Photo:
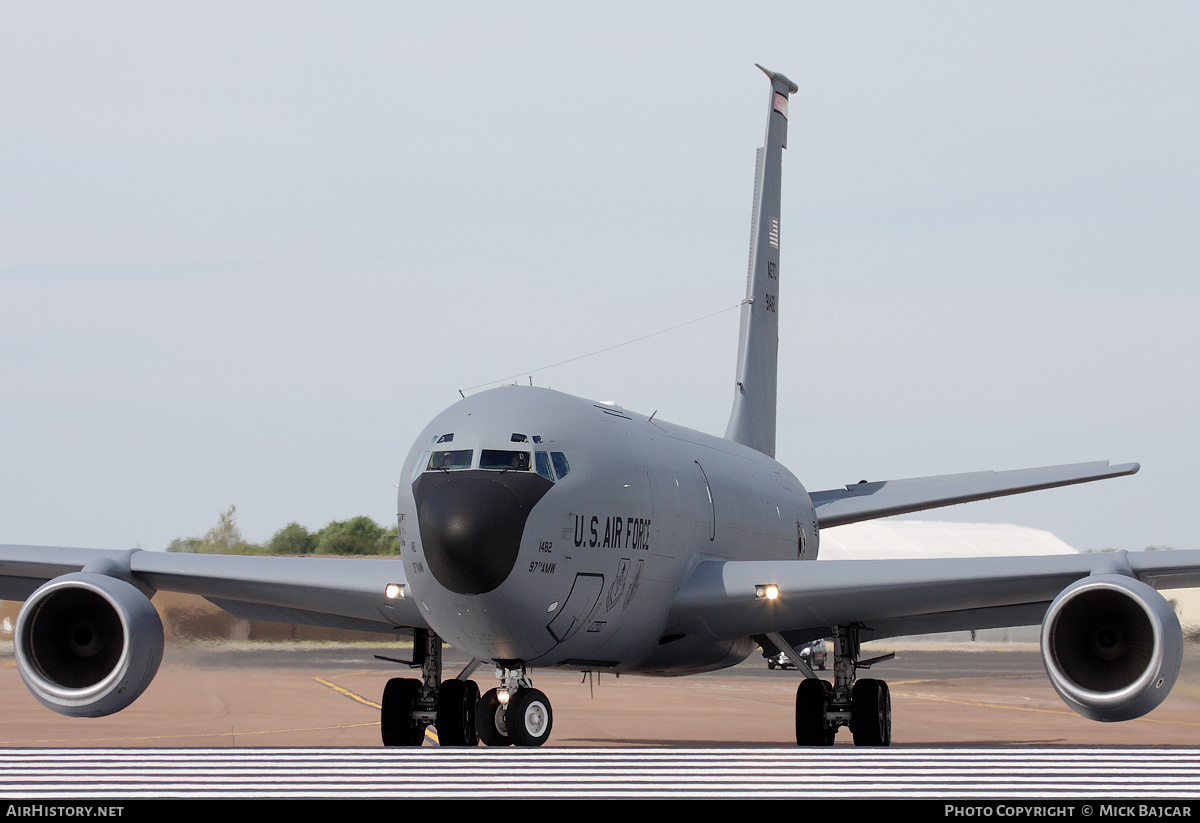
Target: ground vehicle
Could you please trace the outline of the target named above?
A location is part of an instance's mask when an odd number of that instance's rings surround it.
[[[781,652],[767,658],[767,665],[768,669],[773,670],[777,667],[785,670],[789,668],[795,668],[795,666],[785,653]]]
[[[826,670],[827,652],[826,641],[823,639],[819,639],[800,647],[799,651],[803,660],[808,664],[812,670]]]
[[[827,646],[825,640],[819,639],[803,645],[797,649],[804,663],[814,670],[826,670],[827,661]],[[797,667],[785,653],[781,652],[767,658],[768,669],[774,670],[776,668],[785,669]]]

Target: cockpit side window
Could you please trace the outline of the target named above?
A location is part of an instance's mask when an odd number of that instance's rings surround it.
[[[566,476],[570,471],[570,466],[564,453],[560,452],[552,452],[551,457],[554,469],[558,479],[560,480]]]
[[[480,469],[526,471],[531,469],[529,453],[524,451],[492,450],[485,449],[481,451]]]
[[[549,453],[543,451],[539,451],[535,453],[535,469],[537,473],[553,483],[555,478],[551,464]]]
[[[418,475],[427,469],[429,460],[430,453],[428,451],[424,451],[414,462],[412,469],[412,480],[415,481]]]
[[[431,454],[427,468],[431,470],[462,470],[470,468],[473,456],[473,450],[462,450],[435,451]]]

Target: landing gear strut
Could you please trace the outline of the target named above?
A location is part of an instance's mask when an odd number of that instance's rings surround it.
[[[479,739],[476,724],[476,707],[479,700],[479,690],[476,683],[466,679],[477,664],[469,665],[458,678],[442,682],[442,640],[432,632],[416,629],[414,633],[414,659],[408,665],[422,669],[422,679],[394,678],[386,684],[381,705],[381,725],[382,741],[385,746],[420,746],[424,740],[426,726],[436,726],[441,746],[477,746]]]
[[[890,693],[887,685],[883,680],[868,679],[856,680],[856,670],[895,657],[890,654],[860,662],[859,626],[840,626],[833,629],[835,683],[811,677],[805,678],[798,687],[796,698],[796,736],[798,746],[832,746],[837,730],[843,726],[849,726],[856,746],[889,746],[891,741],[891,712]]]
[[[521,664],[496,669],[502,685],[485,693],[479,701],[476,712],[480,740],[487,746],[541,746],[549,737],[553,721],[552,711],[548,697],[533,687]]]

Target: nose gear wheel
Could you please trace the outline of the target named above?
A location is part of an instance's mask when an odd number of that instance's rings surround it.
[[[535,688],[520,689],[509,702],[506,713],[506,724],[509,738],[515,746],[540,746],[548,739],[552,726],[552,713],[549,701],[543,693]]]

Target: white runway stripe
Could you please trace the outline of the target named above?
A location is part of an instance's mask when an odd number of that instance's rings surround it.
[[[423,748],[401,749],[8,750],[0,752],[0,798],[337,797],[574,797],[768,797],[1077,798],[1200,798],[1200,752],[1193,750],[1098,749],[1002,750],[841,749],[821,752],[795,750],[497,749],[460,750]]]

